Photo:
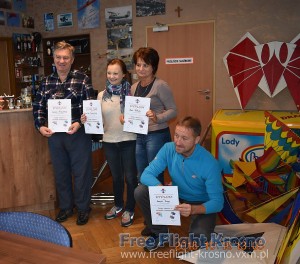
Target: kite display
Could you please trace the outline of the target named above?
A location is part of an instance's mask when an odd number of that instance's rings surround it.
[[[300,133],[299,129],[300,121],[300,116],[298,112],[280,114],[268,111],[256,112],[256,118],[251,118],[244,113],[238,118],[233,118],[235,112],[227,111],[226,117],[219,118],[223,127],[219,130],[217,125],[213,122],[213,132],[216,139],[216,157],[223,162],[224,206],[219,216],[223,223],[229,226],[237,225],[235,229],[244,224],[250,225],[249,231],[259,224],[271,224],[275,223],[286,228],[282,234],[281,240],[273,237],[278,243],[276,247],[281,249],[272,256],[272,261],[256,262],[260,263],[293,264],[300,262],[299,252],[300,246],[299,230],[300,206]],[[247,126],[248,124],[261,128],[262,135],[263,145],[259,140],[252,146],[247,145],[240,135],[248,133],[248,137],[252,136]],[[249,152],[255,151],[257,145],[261,146],[263,152],[256,152],[249,158]],[[236,152],[231,152],[229,147],[223,144],[233,143]],[[231,117],[230,127],[223,122]],[[240,127],[237,131],[234,130],[238,119]],[[262,127],[259,120],[264,121]],[[222,155],[225,149],[227,155]],[[267,244],[271,242],[268,238]],[[244,126],[240,125],[244,122]]]
[[[246,33],[234,47],[225,55],[223,59],[231,80],[241,108],[244,109],[257,87],[258,87],[270,97],[274,97],[280,92],[287,87],[297,107],[298,111],[300,111],[300,34],[298,35],[289,43],[275,41],[264,44],[259,44],[255,38],[250,33]]]
[[[223,183],[226,190],[225,195],[225,205],[220,216],[226,223],[257,222],[259,223],[270,222],[286,225],[289,219],[297,193],[299,193],[300,183],[300,171],[299,166],[293,166],[299,164],[300,148],[300,137],[268,111],[265,111],[265,135],[264,152],[262,156],[252,161],[245,161],[241,159],[236,161],[231,160],[230,165],[233,169],[233,175],[223,175]]]

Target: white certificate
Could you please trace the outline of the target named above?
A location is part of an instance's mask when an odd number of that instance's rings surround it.
[[[102,113],[100,100],[83,100],[83,114],[84,112],[88,120],[84,123],[85,133],[90,134],[102,134],[104,133],[103,126]]]
[[[54,132],[68,132],[71,125],[71,99],[48,99],[48,127]]]
[[[150,98],[138,97],[130,96],[126,96],[125,99],[124,122],[125,121],[123,128],[123,131],[132,132],[142,134],[147,134],[148,132],[148,127],[149,119],[146,115],[146,113],[150,108]]]
[[[181,225],[180,216],[180,212],[174,210],[175,206],[179,204],[178,190],[178,186],[149,186],[149,192],[151,212],[152,222],[153,225]]]

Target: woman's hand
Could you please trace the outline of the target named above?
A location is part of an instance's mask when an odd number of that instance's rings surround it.
[[[146,116],[149,117],[155,124],[157,121],[157,117],[154,111],[153,110],[149,110],[146,112]]]
[[[125,122],[124,118],[124,114],[121,114],[119,118],[121,124],[123,125]]]
[[[80,120],[83,125],[87,120],[87,118],[85,114],[82,114]]]

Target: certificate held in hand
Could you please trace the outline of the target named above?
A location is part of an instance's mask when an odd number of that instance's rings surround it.
[[[71,125],[71,99],[49,99],[48,102],[48,126],[52,131],[53,132],[68,132]]]
[[[136,133],[143,134],[147,134],[148,132],[148,127],[149,119],[146,115],[146,113],[150,108],[150,98],[139,97],[131,96],[126,96],[125,99],[124,122],[125,121],[123,128],[123,131]]]
[[[152,223],[154,225],[181,225],[180,216],[180,212],[174,210],[175,206],[179,204],[178,187],[176,186],[149,186],[149,191],[150,203]]]
[[[84,123],[85,131],[86,134],[102,134],[104,133],[102,117],[101,102],[98,100],[83,100],[83,112],[86,116],[88,120]]]

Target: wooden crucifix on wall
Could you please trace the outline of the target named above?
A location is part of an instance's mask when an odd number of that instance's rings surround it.
[[[179,7],[181,6],[177,6],[177,9],[176,7],[175,12],[179,13],[178,14],[178,17],[180,17],[180,12],[184,10]]]

